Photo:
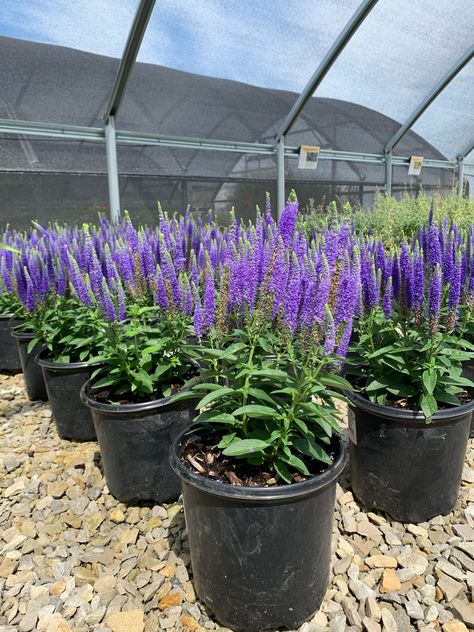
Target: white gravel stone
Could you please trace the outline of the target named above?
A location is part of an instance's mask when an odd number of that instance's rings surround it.
[[[0,377],[0,402],[4,415],[0,420],[0,558],[0,632],[116,632],[108,622],[111,613],[121,615],[111,619],[114,628],[127,620],[126,612],[134,612],[141,632],[163,629],[190,632],[181,624],[181,616],[190,616],[197,631],[229,632],[217,624],[198,600],[192,583],[188,540],[180,501],[167,506],[129,507],[117,502],[109,493],[97,462],[97,443],[76,444],[58,439],[48,404],[27,402],[20,377]],[[474,557],[474,487],[464,479],[456,508],[449,516],[440,516],[420,525],[404,525],[374,511],[365,513],[344,482],[337,492],[331,578],[321,611],[301,628],[300,632],[436,632],[455,618],[472,616],[468,602],[474,600],[474,572],[470,570]],[[402,585],[397,592],[382,594],[380,588],[384,571],[395,572]],[[474,465],[474,442],[469,443],[465,468]]]

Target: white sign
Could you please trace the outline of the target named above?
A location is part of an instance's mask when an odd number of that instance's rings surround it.
[[[298,168],[303,169],[316,169],[320,150],[320,146],[306,146],[302,145],[300,148],[298,166]]]
[[[408,175],[419,176],[423,165],[423,157],[419,156],[411,156],[410,161],[408,172]]]

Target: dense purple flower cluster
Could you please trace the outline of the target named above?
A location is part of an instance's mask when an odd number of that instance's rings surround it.
[[[463,234],[455,227],[445,222],[439,226],[431,221],[426,228],[420,227],[418,234],[410,245],[403,241],[398,252],[388,256],[384,253],[382,243],[367,239],[361,243],[361,265],[363,310],[367,314],[376,308],[381,307],[387,317],[393,317],[394,308],[398,317],[402,317],[406,323],[425,328],[426,332],[435,335],[441,326],[445,331],[453,331],[458,319],[460,305],[474,305],[473,297],[474,279],[474,229]]]
[[[97,307],[108,321],[124,321],[130,304],[155,305],[159,310],[185,314],[199,339],[213,330],[230,330],[247,322],[254,316],[267,321],[290,336],[311,335],[325,353],[346,354],[355,318],[381,308],[388,319],[400,315],[434,334],[442,327],[454,330],[461,304],[474,306],[474,229],[463,232],[445,222],[439,226],[431,220],[410,244],[403,242],[397,252],[388,252],[381,242],[369,238],[359,239],[347,223],[308,236],[303,228],[297,228],[298,201],[292,196],[278,223],[274,222],[268,199],[264,214],[258,211],[255,224],[238,223],[232,214],[229,226],[221,229],[212,217],[171,216],[161,211],[158,226],[134,228],[127,214],[119,225],[112,225],[104,218],[97,226],[69,227],[52,225],[45,228],[37,225],[25,234],[6,229],[0,241],[18,249],[19,253],[0,249],[0,293],[16,293],[27,313],[40,309],[48,297],[72,295],[88,307]]]

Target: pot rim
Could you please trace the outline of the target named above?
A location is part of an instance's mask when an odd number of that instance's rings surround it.
[[[17,331],[15,327],[11,330],[11,334],[14,338],[18,339],[22,338],[26,339],[31,340],[37,335],[33,332],[25,332]]]
[[[90,363],[86,361],[81,361],[66,363],[53,361],[43,357],[49,349],[45,348],[38,353],[35,357],[35,361],[39,366],[44,367],[51,370],[65,370],[72,369],[70,370],[85,368],[95,368],[103,365],[103,362],[95,361],[97,362]]]
[[[395,423],[403,423],[410,421],[421,422],[426,426],[426,418],[422,412],[409,409],[400,409],[371,402],[366,398],[354,392],[344,391],[345,395],[353,407],[357,407],[365,412],[371,413]],[[454,419],[470,413],[474,410],[474,398],[467,403],[458,406],[437,411],[433,416],[430,425],[434,423],[449,423]]]
[[[181,480],[204,492],[216,496],[238,501],[261,502],[289,501],[322,491],[333,483],[337,481],[347,462],[347,451],[345,443],[341,435],[337,436],[339,447],[339,454],[336,460],[328,470],[303,482],[286,485],[278,485],[274,487],[243,487],[215,481],[193,471],[182,464],[179,456],[181,452],[181,442],[185,435],[197,428],[202,427],[201,423],[194,423],[175,438],[170,450],[170,463],[172,468]]]
[[[122,414],[127,415],[131,413],[147,411],[162,408],[172,403],[173,395],[160,399],[130,404],[109,404],[102,402],[98,402],[89,397],[86,391],[91,385],[92,379],[88,379],[81,388],[80,395],[81,401],[90,408],[94,410],[98,410],[105,414],[109,414],[113,415]]]

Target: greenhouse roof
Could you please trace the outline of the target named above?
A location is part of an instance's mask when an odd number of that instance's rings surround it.
[[[442,160],[453,169],[460,156],[474,163],[474,13],[471,0],[318,0],[261,0],[258,4],[249,0],[208,0],[180,3],[128,0],[118,4],[111,0],[72,2],[65,0],[3,0],[0,27],[2,59],[1,131],[59,136],[105,138],[107,128],[117,130],[117,142],[124,142],[124,132],[131,132],[127,142],[138,144],[145,140],[136,133],[179,139],[200,141],[192,148],[215,148],[219,141],[232,141],[240,152],[278,154],[278,139],[285,137],[280,156],[296,155],[299,144],[317,144],[326,150],[361,154],[353,159],[364,163],[373,159],[364,154],[377,154],[377,162],[391,166],[417,152],[427,159]],[[325,157],[332,160],[349,159],[334,153]],[[65,126],[81,126],[76,135]],[[232,151],[228,143],[217,148]],[[57,45],[38,47],[37,42]]]

